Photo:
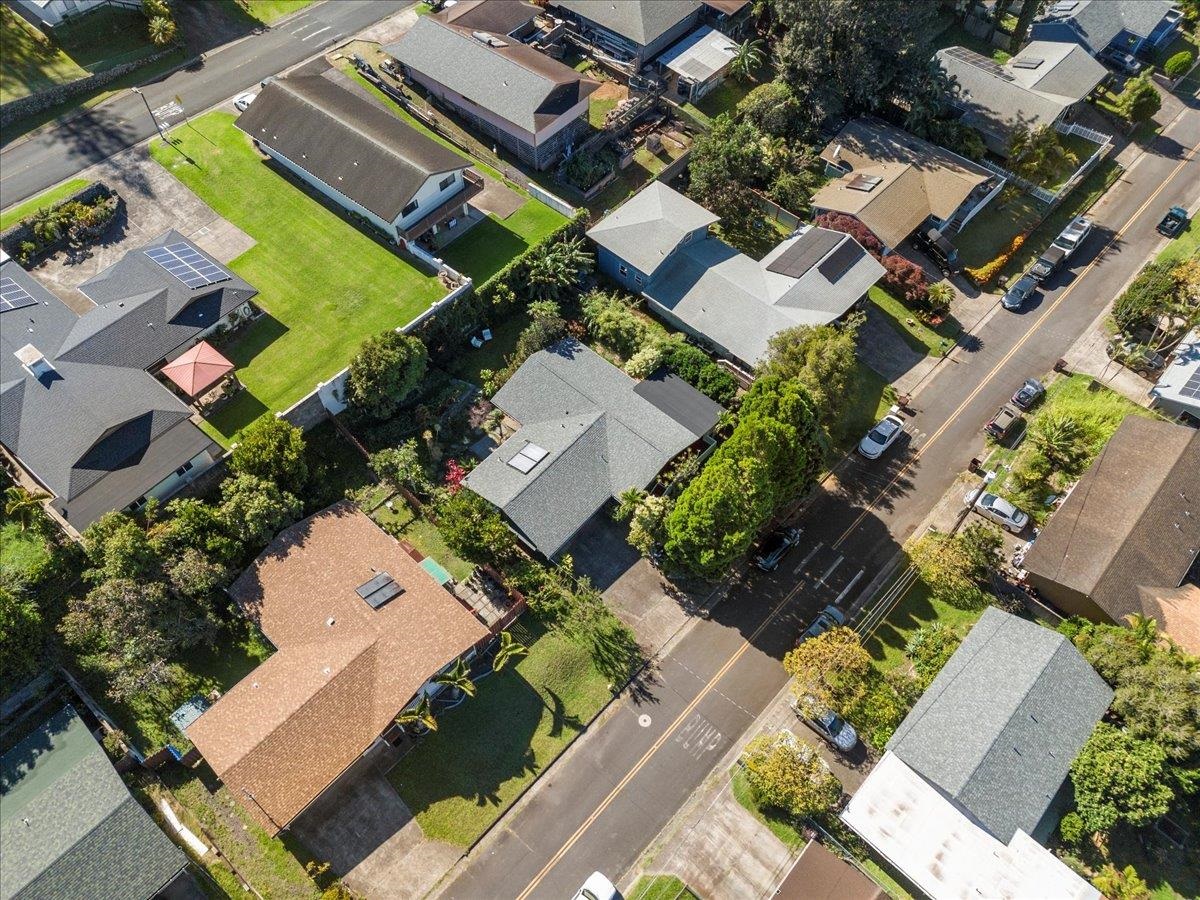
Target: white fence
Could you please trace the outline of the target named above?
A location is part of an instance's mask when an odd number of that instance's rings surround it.
[[[527,182],[527,189],[532,196],[562,214],[570,218],[576,214],[577,208],[532,182]]]

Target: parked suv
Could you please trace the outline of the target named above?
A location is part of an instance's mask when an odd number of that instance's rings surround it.
[[[912,238],[913,245],[931,259],[946,276],[957,274],[961,269],[957,248],[945,237],[935,229],[931,228],[915,232]]]
[[[1018,409],[1009,404],[1005,404],[988,422],[984,428],[985,433],[994,440],[1002,443],[1014,434],[1022,420],[1022,416]]]
[[[777,569],[784,556],[795,546],[799,543],[801,530],[794,527],[784,527],[774,531],[763,540],[759,547],[754,560],[755,565],[763,571],[770,572]]]
[[[810,695],[806,695],[798,700],[793,698],[790,702],[793,712],[806,724],[837,749],[843,752],[848,752],[854,749],[858,742],[856,731],[851,724],[831,710],[825,707]]]

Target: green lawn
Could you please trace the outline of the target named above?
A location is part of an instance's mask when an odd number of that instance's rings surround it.
[[[51,556],[50,546],[44,537],[34,528],[22,530],[20,524],[14,521],[4,521],[0,526],[0,581],[7,583],[8,579],[14,577],[19,578],[36,576],[48,563]]]
[[[904,647],[911,635],[924,625],[939,622],[963,635],[980,616],[983,610],[964,611],[931,597],[928,587],[919,579],[908,589],[903,598],[865,643],[866,648],[872,657],[876,669],[882,674],[906,663]]]
[[[1158,256],[1157,260],[1162,262],[1179,261],[1200,253],[1200,213],[1191,217],[1186,230],[1170,242]]]
[[[55,28],[53,38],[49,38],[26,22],[6,5],[0,6],[0,40],[4,44],[0,57],[0,102],[5,102],[92,74],[153,53],[156,49],[147,36],[147,19],[138,11],[105,6]]]
[[[89,180],[84,178],[74,178],[60,184],[34,197],[10,207],[0,214],[0,231],[4,230],[43,207],[47,207],[71,195],[89,185]]]
[[[675,875],[653,875],[641,876],[630,891],[625,895],[627,900],[701,900],[698,896],[688,888],[684,882]]]
[[[697,102],[685,104],[685,109],[703,120],[705,124],[723,114],[734,112],[742,99],[753,89],[768,80],[771,73],[767,67],[762,67],[754,72],[754,78],[747,80],[730,74],[715,88]]]
[[[869,299],[889,320],[893,327],[909,346],[916,351],[930,355],[940,355],[944,349],[952,346],[962,326],[952,317],[948,317],[936,327],[927,326],[918,319],[915,313],[902,302],[893,297],[876,284],[869,289]]]
[[[490,215],[440,253],[449,266],[470,276],[477,284],[481,284],[527,249],[567,221],[566,217],[538,200],[530,199],[505,220]]]
[[[831,428],[832,445],[830,449],[831,461],[846,452],[883,416],[894,401],[895,393],[885,379],[859,360],[849,382],[844,400],[843,412]]]
[[[259,23],[269,25],[278,20],[311,5],[315,0],[222,0],[223,4],[233,8],[234,15],[248,17]]]
[[[266,413],[285,409],[349,363],[364,338],[408,322],[445,293],[436,278],[397,256],[323,205],[259,157],[244,134],[233,127],[234,115],[214,111],[172,131],[173,147],[155,139],[150,153],[212,208],[256,240],[257,245],[231,262],[230,267],[260,291],[255,301],[267,313],[221,350],[238,366],[237,375],[247,389],[207,420],[206,431],[227,445],[241,428]]]
[[[530,651],[516,666],[481,680],[477,696],[440,715],[439,730],[425,737],[388,775],[428,837],[465,847],[470,844],[515,801],[519,794],[566,748],[610,698],[606,679],[597,671],[586,649],[558,634],[544,632],[528,616],[514,629]]]
[[[598,99],[594,97],[589,100],[588,119],[590,125],[597,129],[603,129],[606,120],[607,114],[617,106],[618,98],[613,97]]]
[[[393,499],[393,508],[382,506],[371,515],[377,523],[399,529],[399,535],[424,555],[434,559],[446,569],[456,581],[461,582],[467,580],[474,568],[472,564],[461,559],[449,549],[437,528],[425,519],[415,515],[403,498],[398,495]]]

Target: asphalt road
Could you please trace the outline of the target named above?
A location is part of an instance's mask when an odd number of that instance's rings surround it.
[[[301,62],[334,43],[360,31],[411,4],[411,0],[334,0],[321,4],[280,24],[213,52],[193,66],[143,86],[144,95],[152,109],[158,109],[179,95],[188,114],[199,112],[259,83],[262,79]],[[155,127],[141,97],[128,92],[64,124],[25,140],[19,140],[0,151],[0,208],[15,204],[155,134]],[[177,115],[169,123],[180,121]]]
[[[1070,266],[1022,313],[995,312],[953,352],[917,393],[905,443],[893,447],[884,459],[871,463],[853,456],[842,463],[796,523],[805,529],[802,545],[770,576],[757,573],[732,590],[710,619],[698,622],[635,690],[626,691],[611,714],[553,767],[526,805],[475,851],[443,896],[471,900],[481,897],[570,898],[591,871],[601,870],[617,881],[787,681],[779,661],[817,612],[829,602],[846,607],[893,555],[984,445],[980,427],[1027,376],[1047,373],[1159,245],[1154,226],[1170,204],[1192,206],[1200,195],[1200,103],[1193,106],[1166,130],[1091,212],[1098,228]]]

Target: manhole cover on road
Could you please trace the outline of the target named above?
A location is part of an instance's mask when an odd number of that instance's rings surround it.
[[[638,719],[639,725],[644,728],[649,727],[652,721],[651,717],[646,714],[641,714]]]

